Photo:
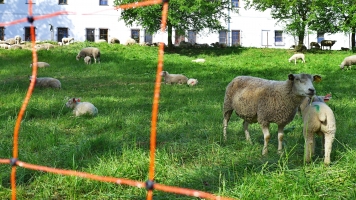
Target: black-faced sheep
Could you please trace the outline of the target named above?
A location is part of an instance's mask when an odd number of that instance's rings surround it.
[[[318,42],[310,42],[310,48],[320,49],[320,46]]]
[[[258,122],[261,126],[264,137],[264,146],[262,151],[262,155],[267,154],[268,150],[267,146],[270,138],[270,134],[269,129],[270,123],[276,123],[278,126],[278,152],[282,151],[283,131],[284,127],[292,121],[296,113],[298,108],[304,99],[306,97],[315,95],[315,89],[312,82],[321,80],[321,77],[317,75],[301,74],[289,74],[287,81],[277,81],[248,76],[239,76],[233,79],[227,86],[224,100],[223,113],[223,132],[225,141],[227,137],[226,130],[231,116],[234,109],[238,116],[244,120],[243,125],[246,138],[247,141],[251,141],[248,129],[248,124]]]
[[[301,114],[302,112],[304,126],[303,129],[303,133],[305,140],[305,160],[308,164],[311,160],[311,158],[314,154],[315,150],[315,134],[322,136],[322,144],[324,148],[324,163],[329,166],[330,162],[330,156],[332,148],[332,144],[334,140],[335,136],[336,128],[336,123],[334,114],[330,107],[324,103],[330,99],[330,95],[325,96],[315,96],[312,101],[310,97],[306,97],[300,106]]]
[[[328,46],[331,51],[331,47],[336,43],[336,40],[322,40],[321,43],[321,48],[323,51],[323,48]]]
[[[97,60],[99,64],[100,62],[100,50],[98,48],[94,47],[87,47],[85,48],[84,48],[77,54],[76,59],[79,60],[81,58],[85,58],[87,56],[93,57],[96,64]]]
[[[351,69],[352,65],[355,65],[356,63],[356,55],[351,55],[353,56],[349,56],[345,58],[344,59],[340,65],[340,68],[343,70],[346,65],[346,69]]]
[[[289,59],[288,61],[291,62],[293,59],[296,65],[297,59],[301,59],[303,64],[304,62],[305,64],[305,55],[301,53],[299,53],[292,55]]]
[[[38,78],[39,77],[35,78],[35,87],[49,88],[47,87],[59,89],[61,88],[61,82],[57,79],[49,77],[44,77]],[[32,77],[33,76],[29,76],[29,79],[31,83]]]
[[[94,116],[98,114],[98,110],[92,103],[88,102],[81,102],[79,98],[72,98],[68,100],[65,105],[69,108],[73,109],[73,114],[76,116],[86,115],[90,115]]]

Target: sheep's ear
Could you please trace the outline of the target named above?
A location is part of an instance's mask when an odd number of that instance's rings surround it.
[[[295,77],[294,74],[289,74],[288,77],[289,80],[293,81]]]
[[[326,94],[324,97],[323,101],[324,99],[324,103],[325,102],[329,101],[332,97],[331,94]]]
[[[76,99],[74,98],[71,100],[74,102],[76,102]]]
[[[322,79],[321,76],[317,75],[314,75],[313,78],[314,81],[317,82],[321,82]]]

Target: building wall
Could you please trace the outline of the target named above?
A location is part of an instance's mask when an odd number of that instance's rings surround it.
[[[59,11],[68,11],[69,14],[38,20],[33,23],[36,28],[36,39],[41,41],[48,40],[58,41],[58,28],[68,28],[68,37],[74,37],[76,41],[86,41],[86,28],[95,29],[94,39],[99,40],[99,29],[108,29],[108,40],[112,37],[117,37],[123,44],[131,35],[131,29],[139,29],[140,37],[140,42],[144,41],[145,34],[144,29],[138,26],[129,27],[125,25],[124,21],[120,19],[120,10],[117,11],[113,9],[113,0],[108,0],[108,5],[99,5],[99,0],[67,0],[68,5],[59,5],[59,0],[33,0],[33,16],[45,15]],[[223,22],[227,30],[227,44],[232,45],[231,31],[240,31],[240,45],[248,47],[289,48],[297,42],[292,36],[285,33],[282,34],[282,42],[275,43],[275,31],[283,30],[283,24],[276,24],[276,20],[272,19],[268,11],[262,12],[244,9],[244,1],[240,1],[240,8],[238,13],[230,13],[231,19],[230,23]],[[0,4],[0,23],[10,22],[28,17],[28,4],[29,0],[4,0],[4,4]],[[16,35],[20,35],[25,41],[25,27],[30,27],[29,23],[25,22],[5,27],[5,39],[12,38]],[[332,49],[339,49],[342,47],[350,47],[350,35],[341,33],[340,34],[324,35],[325,39],[337,40]],[[210,33],[207,29],[196,34],[195,42],[209,44],[219,42],[219,33]],[[159,32],[153,35],[153,42],[163,42],[167,43],[167,33],[161,33]],[[305,38],[304,43],[308,48],[310,42],[317,41],[317,33],[309,33]],[[53,25],[53,32],[51,32],[49,23]],[[187,36],[184,40],[188,41]]]

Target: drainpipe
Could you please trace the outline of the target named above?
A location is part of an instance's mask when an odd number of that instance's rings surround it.
[[[227,46],[231,46],[231,37],[230,22],[230,10],[228,10],[228,19],[229,17],[228,22],[228,37]]]

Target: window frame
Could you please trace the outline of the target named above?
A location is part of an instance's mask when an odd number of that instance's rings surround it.
[[[57,40],[58,42],[62,42],[62,38],[68,38],[69,36],[68,32],[69,28],[67,27],[57,27]],[[62,32],[63,30],[65,33],[64,35]]]
[[[24,41],[31,41],[30,29],[31,27],[30,26],[26,26],[25,28],[24,26]],[[34,32],[36,37],[37,36],[36,31],[36,27],[34,27]]]
[[[317,38],[317,43],[321,43],[321,41],[325,39],[325,33],[323,32],[317,32],[317,36],[316,40]]]
[[[139,45],[140,41],[140,29],[131,29],[130,34],[132,39],[134,39]],[[136,32],[137,30],[138,36],[137,38],[135,38],[133,33]]]
[[[0,40],[4,41],[5,39],[5,27],[0,27]]]
[[[146,43],[152,44],[153,42],[153,35],[146,30],[144,32],[145,35],[144,40],[145,44]]]
[[[108,42],[109,33],[109,29],[107,28],[99,28],[99,39],[104,39]],[[106,30],[106,33],[101,33],[104,32],[105,32]]]
[[[227,44],[227,30],[220,30],[219,33],[219,39],[218,37],[219,41],[219,44]]]
[[[241,45],[241,30],[232,30],[231,33],[232,46]],[[237,36],[236,40],[235,37],[234,33],[238,34],[237,35]]]
[[[86,40],[91,42],[95,42],[95,28],[86,28]],[[94,33],[90,34],[91,37],[91,34],[93,38],[92,39],[94,40],[88,40],[88,35],[89,37],[88,31],[89,31],[92,30],[93,32]]]
[[[99,0],[99,5],[102,6],[108,6],[109,4],[108,5],[108,0]],[[103,4],[103,2],[106,2],[106,4]]]
[[[68,1],[66,0],[58,0],[58,5],[68,5]]]

